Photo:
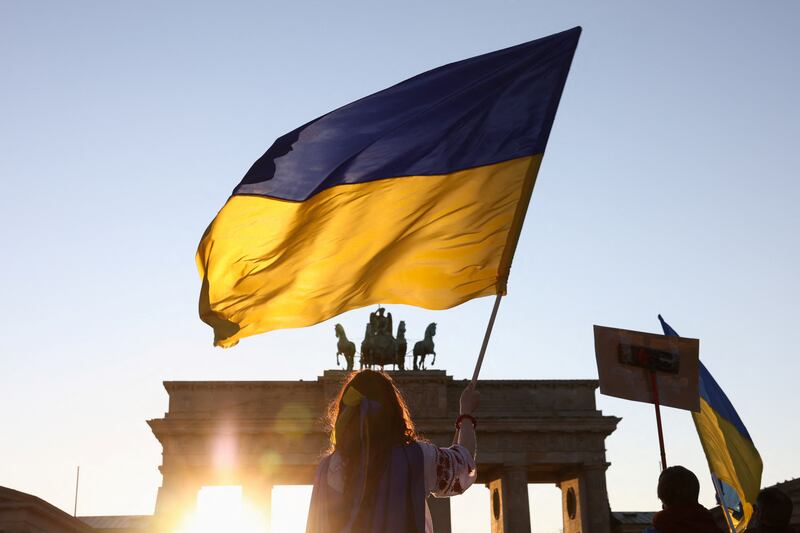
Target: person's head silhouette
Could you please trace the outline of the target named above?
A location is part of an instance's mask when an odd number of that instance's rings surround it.
[[[657,494],[665,509],[678,505],[689,505],[698,503],[699,489],[699,482],[694,473],[682,466],[675,466],[664,469],[659,477],[657,489]]]

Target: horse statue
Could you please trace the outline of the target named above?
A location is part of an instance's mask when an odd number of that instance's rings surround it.
[[[404,370],[405,358],[407,350],[407,341],[405,337],[406,329],[405,321],[400,321],[398,327],[396,338],[397,346],[397,356],[398,366],[400,370]]]
[[[432,367],[435,363],[436,354],[434,350],[434,346],[433,337],[436,333],[436,323],[430,323],[426,329],[424,339],[415,343],[413,350],[413,366],[414,370],[425,370],[425,358],[428,354],[432,354],[433,358],[431,363]],[[418,356],[420,360],[418,365]]]
[[[335,324],[335,334],[338,339],[337,346],[337,366],[340,364],[339,355],[344,355],[347,365],[346,370],[349,372],[353,370],[354,365],[355,343],[347,339],[344,329],[341,324]]]

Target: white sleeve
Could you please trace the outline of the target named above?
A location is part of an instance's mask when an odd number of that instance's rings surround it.
[[[418,443],[422,446],[425,464],[425,476],[426,492],[438,497],[447,497],[461,494],[475,482],[477,471],[474,459],[464,447],[457,444],[448,448],[441,448],[429,443]]]

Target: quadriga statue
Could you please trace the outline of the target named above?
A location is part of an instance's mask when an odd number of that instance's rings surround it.
[[[408,349],[408,342],[406,338],[406,325],[404,321],[399,321],[396,336],[392,336],[393,328],[393,321],[391,313],[387,313],[384,307],[380,307],[374,312],[370,313],[369,321],[366,325],[365,336],[360,347],[360,368],[386,367],[390,365],[399,370],[405,370],[405,359]],[[418,370],[425,370],[425,359],[427,355],[433,355],[432,366],[435,362],[435,356],[433,337],[436,333],[436,324],[431,322],[426,329],[424,339],[414,344],[413,352],[413,369]],[[337,338],[337,366],[340,365],[339,355],[344,355],[346,362],[346,371],[352,371],[354,367],[355,351],[355,344],[348,339],[341,324],[335,324],[335,331]]]

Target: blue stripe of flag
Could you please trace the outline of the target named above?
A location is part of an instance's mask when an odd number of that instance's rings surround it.
[[[407,176],[440,175],[543,153],[547,142],[581,29],[577,27],[551,36],[440,67],[334,110],[279,138],[251,168],[233,194],[257,195],[293,201],[303,201],[330,187]]]
[[[750,435],[730,401],[705,366],[700,361],[699,368],[699,385],[700,395],[718,415],[732,424],[739,432],[743,436],[752,442]],[[668,324],[664,320],[661,315],[657,315],[665,335],[679,337],[678,333]]]

